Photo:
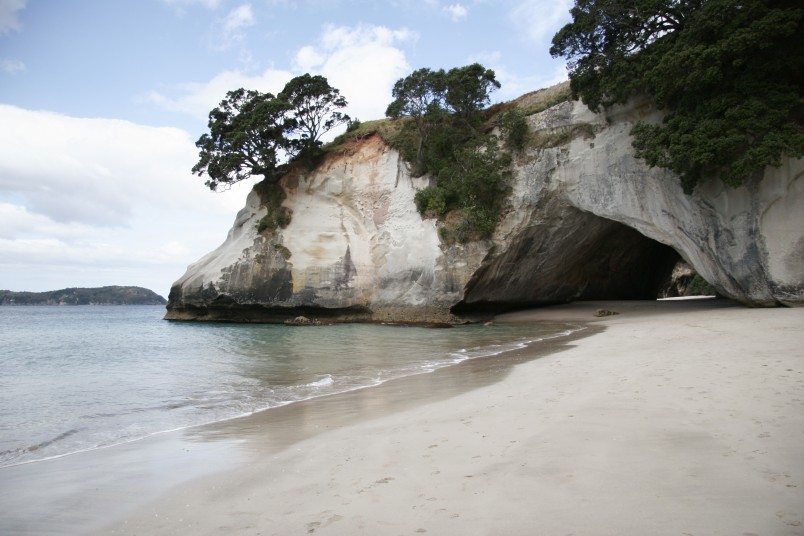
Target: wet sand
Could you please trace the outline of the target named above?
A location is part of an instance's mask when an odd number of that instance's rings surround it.
[[[682,300],[678,301],[582,303],[503,315],[497,322],[570,322],[589,326],[574,336],[363,390],[291,405],[225,423],[159,436],[131,444],[0,470],[0,531],[4,534],[482,534],[609,535],[679,534],[804,535],[804,309],[746,309],[721,300]],[[621,314],[597,318],[596,309],[608,309]]]

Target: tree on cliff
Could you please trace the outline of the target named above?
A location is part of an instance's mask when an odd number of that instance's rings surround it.
[[[350,118],[339,110],[346,107],[348,103],[338,90],[330,85],[325,77],[319,75],[315,76],[305,74],[295,78],[288,82],[278,97],[289,103],[293,110],[293,126],[292,131],[299,136],[289,141],[289,148],[292,154],[297,155],[312,156],[321,146],[320,137],[337,126],[349,122]]]
[[[473,239],[490,237],[503,206],[510,158],[499,151],[497,137],[477,131],[483,119],[482,111],[490,101],[490,92],[500,87],[493,71],[476,63],[468,66],[454,68],[447,71],[422,68],[397,81],[393,89],[394,101],[390,103],[386,111],[387,116],[396,119],[406,116],[412,120],[403,124],[396,146],[407,160],[413,162],[415,174],[431,173],[434,184],[417,192],[415,198],[416,207],[422,215],[440,218],[451,212],[450,223],[439,230],[444,240],[464,242]]]
[[[287,146],[286,132],[293,126],[292,118],[288,116],[291,106],[285,101],[275,98],[273,94],[241,89],[227,92],[226,98],[209,113],[208,125],[210,132],[201,136],[195,144],[200,149],[199,160],[191,171],[201,177],[205,172],[209,177],[205,184],[214,191],[223,184],[230,185],[254,175],[260,175],[270,180],[277,174],[279,158]]]
[[[277,181],[284,169],[282,162],[285,158],[313,158],[320,149],[320,137],[336,126],[348,121],[349,117],[338,110],[348,105],[338,90],[330,86],[325,77],[306,74],[290,80],[278,96],[241,88],[227,93],[226,98],[209,113],[208,133],[201,136],[195,144],[200,149],[199,160],[192,169],[193,173],[202,176],[206,173],[209,177],[205,184],[213,191],[224,185],[229,185],[258,174],[270,181]]]
[[[638,123],[632,131],[637,155],[653,166],[669,168],[680,176],[685,189],[689,194],[704,177],[715,176],[735,187],[769,166],[779,166],[782,156],[804,157],[804,29],[804,9],[799,0],[638,0],[624,3],[617,0],[576,0],[571,21],[554,36],[550,54],[567,58],[573,94],[594,109],[627,101],[632,96],[647,95],[664,114],[661,124]]]
[[[476,63],[465,67],[450,69],[446,75],[446,87],[445,102],[452,110],[454,114],[473,130],[480,111],[490,102],[490,94],[493,90],[501,88],[501,84],[496,79],[495,71],[485,68],[481,65]]]
[[[494,71],[476,63],[468,66],[453,68],[446,72],[442,69],[436,71],[426,68],[419,69],[395,83],[392,93],[394,99],[387,108],[385,116],[393,118],[410,116],[416,126],[418,139],[415,162],[420,171],[425,171],[428,166],[424,164],[424,149],[437,130],[441,135],[436,145],[440,145],[448,151],[457,139],[463,141],[475,135],[480,112],[490,101],[490,92],[500,87],[500,83],[496,79]],[[463,123],[463,128],[455,128],[453,118]],[[468,133],[461,132],[464,128],[469,126]]]
[[[422,158],[422,150],[429,137],[431,131],[438,120],[439,114],[443,111],[446,88],[446,76],[444,70],[434,71],[427,68],[421,68],[404,78],[398,80],[393,87],[392,94],[394,101],[387,106],[386,117],[397,118],[404,116],[410,116],[415,123],[418,135],[418,141],[416,153],[416,163],[420,165]]]

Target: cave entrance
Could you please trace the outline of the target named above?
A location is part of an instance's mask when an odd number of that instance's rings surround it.
[[[581,300],[623,300],[656,299],[668,285],[674,268],[681,258],[674,249],[645,236],[626,225],[569,207],[564,207],[554,216],[538,220],[515,237],[504,252],[490,254],[466,286],[463,300],[451,309],[457,315],[476,313],[493,313]]]

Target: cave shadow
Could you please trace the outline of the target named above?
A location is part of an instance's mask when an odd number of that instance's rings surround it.
[[[455,315],[492,314],[575,301],[620,300],[653,300],[666,295],[672,284],[673,270],[682,258],[675,249],[650,238],[624,224],[566,206],[558,215],[542,219],[519,233],[504,252],[491,252],[465,287],[464,299],[450,309]]]

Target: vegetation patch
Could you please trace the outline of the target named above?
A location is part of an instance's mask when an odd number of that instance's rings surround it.
[[[572,99],[572,92],[569,84],[565,82],[561,84],[532,93],[519,98],[516,102],[524,115],[528,116],[540,113],[552,107]]]
[[[566,127],[533,133],[531,136],[531,145],[542,149],[556,147],[567,143],[576,138],[581,137],[587,139],[594,138],[596,134],[596,130],[594,125],[587,123],[577,123]]]
[[[625,102],[634,96],[647,95],[664,116],[660,124],[639,122],[631,131],[636,154],[648,164],[671,170],[680,176],[682,186],[688,194],[705,178],[714,177],[735,188],[752,177],[760,177],[767,166],[779,167],[783,157],[804,157],[804,6],[801,2],[756,0],[711,0],[700,2],[577,0],[571,12],[573,19],[554,36],[550,54],[567,58],[573,97],[579,97],[593,110]]]
[[[278,228],[286,228],[291,221],[292,212],[286,207],[281,205],[286,198],[286,194],[283,188],[279,184],[266,180],[264,180],[254,186],[254,191],[259,195],[262,206],[266,207],[268,212],[258,223],[257,227],[258,233],[274,231]]]
[[[411,164],[413,176],[429,175],[432,179],[432,185],[416,193],[415,200],[418,211],[425,217],[438,218],[442,223],[439,233],[444,242],[464,242],[491,237],[504,205],[512,159],[510,154],[501,149],[498,137],[487,132],[493,113],[485,108],[489,101],[489,93],[500,86],[493,71],[476,64],[447,71],[420,69],[396,82],[393,91],[394,100],[388,107],[386,113],[397,126],[393,133],[383,138]],[[527,128],[524,117],[514,111],[504,119],[505,142],[518,147],[524,144]]]
[[[274,248],[283,258],[286,261],[290,259],[292,255],[291,251],[285,246],[277,243],[278,244],[274,244]]]
[[[288,170],[288,164],[299,163],[313,168],[323,154],[321,136],[339,125],[351,123],[351,119],[340,111],[349,104],[323,76],[306,74],[291,79],[277,96],[241,88],[227,93],[226,98],[209,113],[209,133],[203,134],[196,142],[199,151],[199,160],[192,169],[192,173],[209,177],[205,184],[212,190],[225,189],[235,183],[255,175],[262,175],[266,181],[277,182]]]
[[[388,119],[382,119],[363,122],[357,120],[352,122],[346,132],[338,136],[330,143],[324,146],[324,151],[331,153],[335,153],[348,143],[366,139],[377,133],[389,145],[395,147],[398,143],[398,137],[401,131],[404,127],[405,121],[395,121]]]
[[[686,290],[685,295],[688,296],[715,296],[719,294],[716,289],[700,275],[696,273]]]

